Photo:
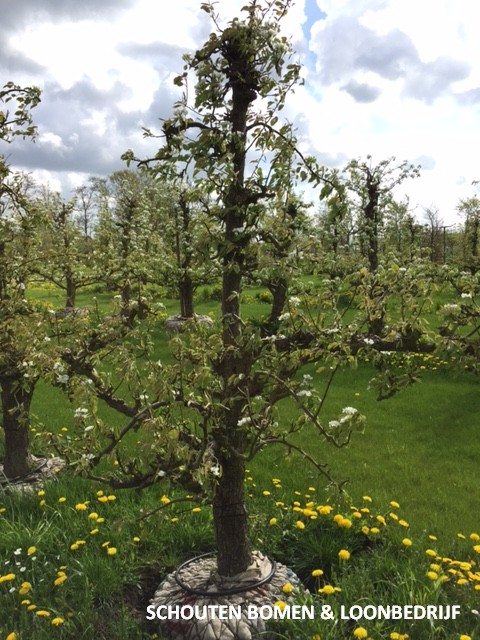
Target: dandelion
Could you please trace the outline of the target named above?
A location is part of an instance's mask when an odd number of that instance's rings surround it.
[[[17,640],[18,636],[17,636],[16,632],[12,632],[7,635],[6,640]]]
[[[104,503],[108,502],[108,497],[103,495],[99,497],[98,496],[98,501],[102,503]]]
[[[480,541],[480,535],[476,533],[471,533],[469,537],[472,541]]]
[[[353,635],[354,637],[360,639],[364,639],[368,637],[368,633],[365,628],[361,627],[358,627],[354,630]]]
[[[407,528],[409,527],[409,523],[404,520],[399,520],[398,523],[401,526],[405,528]]]
[[[266,497],[270,496],[271,495],[270,491],[266,490],[262,492],[262,495]]]
[[[10,573],[3,576],[0,576],[0,583],[12,581],[16,578],[14,577],[16,577],[14,573]]]
[[[65,620],[63,618],[59,617],[54,617],[56,618],[52,619],[51,624],[55,626],[59,626],[63,624],[64,624]]]
[[[64,574],[62,575],[61,575],[54,580],[54,586],[60,586],[67,580],[67,576]]]
[[[169,504],[172,501],[165,495],[164,495],[160,498],[160,502],[165,505]]]
[[[339,559],[344,560],[349,560],[351,555],[349,551],[345,549],[341,549],[338,554]]]
[[[323,587],[319,589],[318,588],[318,593],[320,593],[326,595],[331,595],[342,590],[338,587],[335,587],[331,585],[328,584]]]
[[[403,545],[408,547],[412,545],[412,540],[408,538],[404,538],[402,541],[402,543]]]
[[[283,593],[288,594],[292,593],[294,591],[294,587],[290,583],[286,583],[286,584],[282,586],[282,589]]]
[[[300,530],[301,530],[305,529],[305,525],[302,521],[298,521],[295,523],[295,527]]]
[[[269,520],[269,525],[271,526],[276,525],[278,521],[276,517],[275,519],[274,517]]]
[[[31,583],[27,581],[23,581],[21,587],[19,590],[19,594],[21,595],[24,595],[28,593],[32,587]]]
[[[138,543],[140,542],[140,537],[136,536],[135,536],[132,538],[133,542]]]
[[[312,571],[311,575],[314,577],[318,577],[323,575],[324,574],[323,570],[319,569],[316,569]]]
[[[274,603],[274,607],[279,608],[281,612],[282,611],[285,609],[286,605],[287,604],[283,601],[277,601]]]
[[[88,516],[89,519],[96,519],[94,520],[98,519],[99,516],[98,515],[96,512],[91,512]]]
[[[51,615],[49,611],[43,610],[38,610],[37,612],[36,610],[36,615],[40,617],[48,617]]]
[[[35,554],[37,550],[35,546],[29,546],[27,550],[27,555],[31,556],[31,555]]]
[[[352,524],[352,522],[350,519],[346,518],[343,518],[337,523],[340,528],[344,528],[348,529],[351,528]]]
[[[66,502],[66,497],[63,497],[63,496],[59,498],[58,501],[59,503],[63,503]]]
[[[471,636],[463,634],[461,636],[460,634],[459,640],[471,640]]]
[[[438,579],[438,573],[435,571],[428,571],[426,575],[430,580],[435,581]]]
[[[116,555],[117,551],[118,550],[114,547],[109,547],[107,550],[107,555],[112,556]]]

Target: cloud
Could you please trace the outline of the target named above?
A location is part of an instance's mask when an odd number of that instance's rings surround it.
[[[454,59],[445,55],[440,56],[431,61],[423,62],[416,47],[408,35],[398,29],[393,29],[382,35],[363,25],[357,17],[349,16],[341,16],[332,20],[319,21],[312,31],[311,46],[317,57],[316,79],[326,86],[343,82],[342,89],[348,92],[357,102],[372,102],[379,97],[381,90],[357,79],[368,75],[390,82],[402,80],[403,95],[430,103],[440,96],[451,91],[454,83],[468,78],[471,68],[468,62]]]
[[[378,87],[374,87],[365,83],[361,83],[354,80],[352,80],[345,85],[341,87],[344,90],[350,95],[358,102],[363,103],[367,103],[374,102],[380,95],[381,91]]]

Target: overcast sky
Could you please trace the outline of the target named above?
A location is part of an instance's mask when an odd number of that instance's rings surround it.
[[[480,4],[474,0],[297,0],[284,23],[284,34],[289,35],[304,67],[305,84],[290,97],[286,113],[298,128],[300,138],[325,165],[342,168],[350,159],[372,155],[375,162],[391,156],[423,165],[421,177],[404,184],[399,197],[406,193],[420,220],[423,208],[435,204],[445,222],[455,222],[457,201],[480,192],[471,182],[480,178]],[[159,118],[169,116],[178,93],[171,80],[182,70],[182,53],[199,48],[211,30],[208,16],[200,10],[200,0],[0,0],[0,85],[10,80],[22,85],[34,84],[42,88],[42,104],[33,111],[39,134],[36,144],[18,142],[0,149],[13,167],[31,172],[35,177],[67,195],[71,189],[85,182],[89,175],[106,175],[122,167],[121,153],[132,147],[140,157],[153,149],[142,137],[141,126],[156,128]],[[216,4],[221,14],[231,19],[248,0],[221,0]]]

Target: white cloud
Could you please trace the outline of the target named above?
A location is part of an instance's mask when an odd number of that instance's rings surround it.
[[[458,198],[473,194],[472,180],[480,177],[478,168],[480,84],[480,40],[477,33],[480,20],[480,4],[466,0],[317,0],[318,12],[313,14],[315,0],[297,0],[284,21],[284,31],[292,40],[304,65],[306,84],[289,97],[285,114],[298,125],[302,146],[333,165],[343,165],[351,158],[372,155],[377,161],[394,155],[399,160],[423,159],[426,166],[421,178],[404,185],[417,208],[435,202],[442,216],[453,216]],[[35,146],[19,143],[9,149],[11,160],[67,190],[92,173],[110,172],[121,167],[120,154],[131,146],[140,154],[151,152],[152,144],[142,139],[141,126],[156,128],[159,117],[168,117],[178,93],[171,81],[182,68],[181,52],[194,50],[204,43],[211,29],[207,14],[199,10],[200,0],[182,0],[167,6],[158,0],[118,0],[78,3],[65,1],[59,14],[55,2],[44,2],[40,13],[37,0],[21,0],[22,20],[12,20],[3,32],[4,47],[0,51],[0,70],[6,79],[43,85],[42,105],[33,112],[41,134]],[[227,0],[216,5],[226,21],[234,17],[248,0]],[[303,37],[302,24],[312,28],[309,42]],[[317,21],[321,10],[328,17]]]

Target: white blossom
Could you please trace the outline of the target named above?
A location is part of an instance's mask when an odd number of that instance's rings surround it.
[[[357,409],[353,408],[354,407],[347,406],[342,409],[342,413],[346,415],[354,415],[358,412]]]

